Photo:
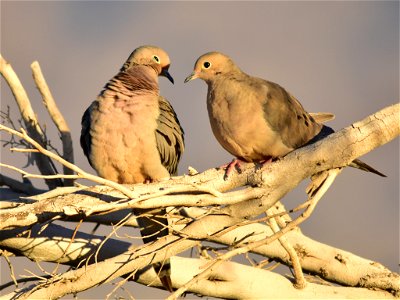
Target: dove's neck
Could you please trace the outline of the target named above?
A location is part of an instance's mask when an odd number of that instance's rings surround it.
[[[235,67],[235,68],[230,70],[230,71],[222,73],[218,73],[218,72],[213,76],[204,80],[207,83],[209,90],[213,90],[215,87],[220,86],[234,85],[236,82],[241,81],[247,77],[248,77],[248,75],[241,71],[239,68]]]
[[[107,90],[117,91],[128,96],[148,94],[159,95],[158,77],[154,69],[150,67],[142,65],[135,65],[125,71],[120,72],[113,78],[108,82],[104,89],[102,94],[107,92]]]

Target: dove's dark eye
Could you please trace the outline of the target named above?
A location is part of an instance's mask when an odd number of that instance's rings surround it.
[[[154,61],[157,61],[155,62],[160,63],[160,60],[158,56],[156,55],[153,56]]]
[[[211,63],[206,61],[206,62],[203,63],[203,67],[206,69],[208,69],[211,65]]]

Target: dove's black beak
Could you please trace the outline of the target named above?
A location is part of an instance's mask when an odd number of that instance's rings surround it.
[[[198,78],[198,75],[194,70],[189,76],[185,78],[184,83],[188,83],[187,82],[192,80]]]
[[[174,80],[173,78],[168,71],[168,67],[164,68],[163,68],[160,74],[160,75],[165,77],[173,84],[174,84]]]

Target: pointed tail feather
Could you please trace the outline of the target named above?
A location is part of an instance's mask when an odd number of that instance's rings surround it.
[[[387,177],[386,175],[380,172],[362,161],[358,159],[354,159],[349,165],[350,166],[367,172],[371,172],[378,175],[383,177]],[[325,125],[324,124],[320,132],[309,141],[305,144],[307,145],[311,144],[320,140],[328,136],[333,133],[335,133],[333,129]],[[318,114],[319,113],[315,114],[318,115]],[[329,115],[328,112],[327,115]]]
[[[168,225],[168,221],[166,217],[166,209],[160,209],[157,211],[153,209],[134,209],[134,213],[138,216],[145,213],[151,213],[154,217],[139,217],[138,220],[142,237],[145,244],[156,241],[158,239],[169,234]],[[166,259],[165,261],[156,263],[152,265],[154,269],[161,281],[163,285],[168,291],[173,292],[172,282],[170,277],[171,269],[170,260]]]
[[[159,278],[163,285],[169,292],[174,292],[171,279],[171,273],[170,258],[165,261],[160,263],[153,264],[153,267],[158,275]]]
[[[362,170],[367,172],[371,172],[376,174],[382,177],[387,177],[387,176],[377,170],[365,163],[358,159],[356,159],[352,161],[349,166]]]

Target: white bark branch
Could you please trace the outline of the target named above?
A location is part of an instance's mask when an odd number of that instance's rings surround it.
[[[14,71],[12,67],[0,54],[0,72],[8,84],[13,94],[19,109],[26,128],[30,136],[42,146],[46,146],[46,139],[37,119],[36,115],[33,110],[28,96],[17,75]],[[38,153],[34,153],[32,154],[41,173],[52,175],[56,174],[49,158]],[[57,180],[46,180],[46,183],[50,189],[61,186],[61,181]]]
[[[376,291],[363,288],[353,288],[321,285],[313,283],[309,283],[305,289],[301,290],[295,289],[291,281],[284,277],[269,271],[255,268],[232,262],[223,262],[220,267],[213,270],[208,279],[200,281],[190,287],[189,291],[207,296],[227,299],[231,298],[240,299],[273,299],[285,297],[285,298],[308,299],[377,299],[393,299],[393,296],[388,293],[381,291]],[[172,257],[171,260],[175,271],[172,275],[172,281],[178,285],[182,285],[199,273],[208,260],[190,258],[176,257]],[[155,272],[150,268],[135,278],[140,283],[160,287],[161,285]],[[33,292],[29,297],[51,298],[58,294],[59,285],[55,285],[49,284],[46,288]],[[71,288],[75,290],[72,285],[73,277],[71,281],[63,283],[63,288]],[[18,292],[7,294],[4,298],[9,299],[18,294]]]
[[[60,133],[63,147],[63,158],[70,163],[74,163],[73,146],[71,134],[69,127],[61,112],[59,110],[42,73],[39,63],[36,61],[31,64],[31,68],[33,73],[34,80],[36,84],[38,89],[42,96],[43,102],[51,117],[53,121]],[[64,179],[64,186],[72,186],[74,181],[70,179]],[[72,175],[73,171],[64,165],[64,174],[68,175]]]
[[[362,286],[372,288],[379,288],[390,291],[400,291],[400,283],[397,274],[391,272],[379,264],[375,262],[358,257],[353,254],[315,241],[305,236],[298,229],[285,234],[286,238],[295,248],[299,256],[304,270],[316,274],[325,279],[346,285],[355,286]],[[17,238],[22,229],[3,232],[0,247],[8,249],[15,253],[19,253],[33,260],[39,260],[59,262],[75,265],[82,260],[86,258],[95,251],[96,247],[102,243],[103,237],[78,233],[73,244],[65,255],[64,252],[69,244],[72,231],[51,224],[39,236],[40,225],[35,226],[31,232],[29,238]],[[220,243],[231,245],[251,232],[256,233],[248,238],[249,242],[256,241],[261,238],[273,234],[268,226],[260,224],[251,224],[236,229],[220,237],[210,237],[210,240]],[[97,258],[98,262],[121,254],[130,248],[130,243],[109,239],[102,247]],[[286,252],[278,242],[273,243],[256,248],[253,252],[278,260],[290,265],[289,259]],[[92,281],[96,278],[99,282],[105,278],[96,276],[96,267],[105,270],[116,269],[111,259],[110,261],[91,266],[94,270]],[[163,259],[169,249],[162,249],[159,254],[159,258],[155,257],[154,261]],[[173,265],[173,273],[182,272]],[[151,257],[153,249],[148,249],[147,254]],[[138,266],[132,265],[134,271]],[[8,237],[3,236],[6,232]],[[59,237],[54,240],[54,236]]]
[[[201,174],[176,178],[167,182],[145,185],[134,185],[135,197],[131,202],[124,194],[111,188],[100,187],[61,197],[51,198],[17,208],[10,209],[0,213],[3,228],[15,228],[51,220],[55,216],[61,217],[77,215],[82,212],[90,214],[149,205],[149,207],[172,206],[197,206],[199,200],[207,198],[208,203],[221,204],[219,193],[245,185],[259,186],[254,195],[220,209],[216,208],[215,212],[197,219],[179,232],[184,238],[177,236],[167,236],[148,246],[130,250],[108,259],[62,275],[63,281],[52,282],[54,297],[86,289],[124,275],[181,252],[197,244],[196,239],[221,239],[233,231],[220,235],[226,228],[242,222],[248,217],[255,217],[271,207],[302,180],[314,174],[331,168],[344,166],[359,156],[397,137],[399,133],[399,105],[394,105],[383,110],[348,128],[342,130],[313,145],[296,150],[277,162],[269,165],[263,170],[256,170],[252,164],[247,165],[241,174],[233,174],[229,181],[223,181],[223,170],[210,170]],[[354,285],[382,288],[399,292],[398,275],[380,267],[376,273],[361,272],[352,278],[358,280]],[[348,270],[353,257],[336,253],[333,257]],[[49,287],[32,290],[35,296],[48,296]],[[336,278],[336,263],[324,276],[328,278]],[[319,264],[309,258],[310,270]],[[307,244],[304,257],[308,257],[309,246]],[[343,276],[344,283],[349,284],[350,279]],[[355,258],[355,272],[360,261]],[[298,249],[297,245],[302,245],[303,238],[298,244],[290,241]],[[253,252],[260,251],[265,246],[261,246]],[[193,193],[200,197],[193,200]],[[292,232],[288,232],[286,236],[288,240]],[[163,203],[167,196],[169,203]],[[303,269],[306,260],[302,258]],[[103,270],[99,275],[97,267]],[[327,259],[332,264],[332,256]],[[109,201],[117,201],[114,203],[105,203]],[[330,265],[321,270],[329,269]],[[337,153],[342,153],[338,158]],[[99,209],[99,205],[105,205]]]
[[[390,141],[398,136],[400,131],[398,119],[399,115],[399,104],[395,104],[380,111],[355,124],[336,133],[315,144],[294,151],[275,163],[268,165],[262,170],[255,170],[253,164],[247,164],[243,169],[242,174],[233,173],[228,181],[224,181],[222,177],[224,171],[212,169],[194,176],[177,177],[167,182],[144,185],[133,185],[136,194],[129,188],[122,191],[134,199],[130,202],[106,204],[97,202],[94,210],[91,202],[89,207],[82,205],[75,208],[80,211],[94,213],[106,212],[112,209],[137,208],[152,208],[172,206],[200,206],[224,204],[233,204],[222,210],[225,213],[239,217],[257,216],[266,210],[304,179],[314,174],[332,168],[346,166],[353,160],[373,149]],[[190,193],[207,187],[221,192],[245,185],[261,186],[267,190],[256,189],[244,191],[233,192],[227,196],[216,197],[208,193],[189,198],[185,192]],[[115,200],[128,199],[123,194],[99,187],[87,191],[96,193],[101,190],[100,194],[105,193]],[[81,203],[81,198],[77,201],[73,201],[75,196],[71,196],[67,202],[75,206],[75,202]],[[90,175],[75,166],[76,171],[84,176]],[[8,220],[0,215],[3,228]],[[244,200],[249,200],[252,196],[254,199],[243,204]],[[268,194],[267,197],[260,198],[262,194]],[[170,193],[175,193],[171,196],[164,196]],[[153,198],[152,194],[156,194],[157,198]],[[116,184],[113,188],[120,188]],[[19,226],[29,225],[25,223]]]

